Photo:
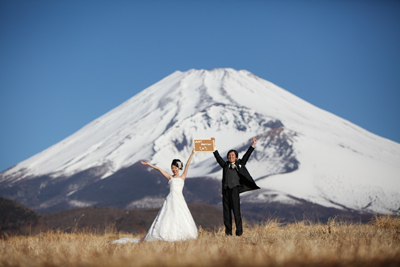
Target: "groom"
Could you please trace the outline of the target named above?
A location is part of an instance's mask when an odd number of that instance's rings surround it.
[[[219,165],[223,168],[222,189],[223,217],[224,217],[225,231],[226,235],[232,235],[232,221],[231,210],[233,211],[236,227],[236,236],[241,236],[243,232],[242,222],[240,210],[240,201],[239,194],[246,191],[259,189],[250,175],[245,166],[251,153],[252,153],[257,142],[256,138],[253,138],[253,143],[246,152],[242,159],[238,159],[238,152],[235,150],[230,150],[227,155],[228,161],[224,161],[216,149],[213,153]],[[215,142],[215,138],[211,138]]]

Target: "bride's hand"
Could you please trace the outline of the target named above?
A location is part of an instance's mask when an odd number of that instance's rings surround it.
[[[145,165],[149,165],[150,164],[146,161],[141,161],[141,164]]]

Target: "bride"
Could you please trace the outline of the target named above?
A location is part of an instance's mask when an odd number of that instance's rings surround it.
[[[172,175],[146,161],[141,161],[142,165],[147,165],[160,172],[165,177],[169,180],[170,192],[166,198],[161,208],[146,235],[142,240],[149,241],[157,240],[172,241],[191,239],[196,239],[198,235],[196,226],[182,193],[184,182],[186,178],[190,163],[195,152],[194,148],[187,162],[182,175],[179,175],[179,170],[183,170],[183,163],[178,159],[174,159],[171,164]],[[116,240],[112,242],[113,244],[131,242],[140,242],[140,239],[122,238],[123,239]]]

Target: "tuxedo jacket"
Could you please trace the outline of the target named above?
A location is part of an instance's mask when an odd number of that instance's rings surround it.
[[[254,150],[254,149],[251,145],[245,154],[242,158],[243,159],[237,159],[235,163],[237,167],[236,166],[240,180],[239,181],[240,184],[239,187],[239,193],[241,193],[252,190],[259,189],[259,188],[256,184],[245,166],[251,154]],[[226,176],[227,170],[229,169],[230,163],[229,161],[224,161],[217,150],[216,149],[213,153],[216,159],[219,164],[223,169],[222,188],[222,192],[224,187]]]

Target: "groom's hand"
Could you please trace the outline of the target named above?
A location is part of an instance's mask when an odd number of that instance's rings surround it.
[[[254,136],[253,138],[253,142],[252,147],[254,148],[257,142],[257,140]]]

